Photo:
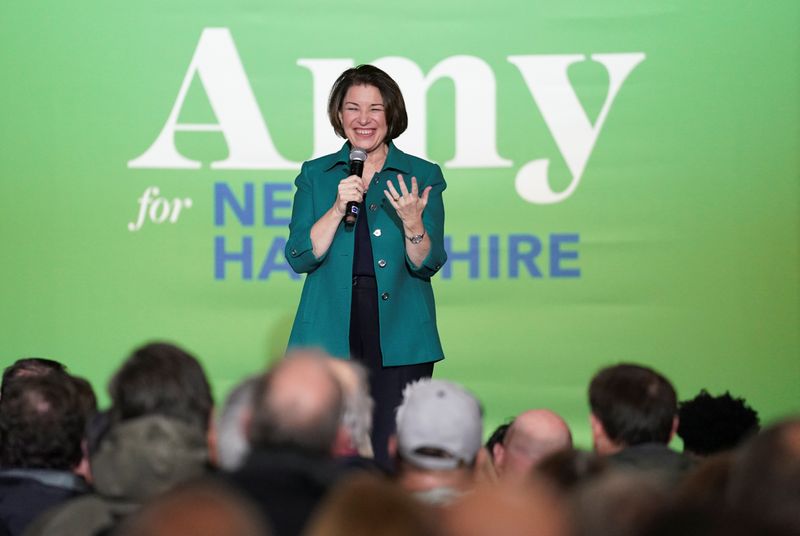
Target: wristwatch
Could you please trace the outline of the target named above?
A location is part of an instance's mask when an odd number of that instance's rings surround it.
[[[406,236],[407,239],[413,244],[418,244],[422,242],[425,233],[420,234],[411,236]]]

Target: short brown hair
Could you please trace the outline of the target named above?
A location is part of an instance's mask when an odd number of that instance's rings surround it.
[[[344,129],[339,116],[345,96],[350,87],[357,85],[368,85],[376,87],[380,92],[382,96],[387,125],[387,133],[385,141],[393,140],[402,134],[407,128],[408,120],[403,97],[398,85],[387,73],[376,67],[366,63],[344,71],[335,82],[330,92],[328,104],[328,116],[336,134],[342,138],[346,137]]]
[[[598,418],[610,440],[629,446],[650,442],[665,443],[670,441],[673,423],[678,411],[676,392],[671,383],[661,374],[650,368],[630,363],[624,363],[602,369],[592,379],[589,388],[589,400],[592,413]]]

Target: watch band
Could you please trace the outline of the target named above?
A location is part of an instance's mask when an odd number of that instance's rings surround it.
[[[421,234],[410,236],[406,236],[407,239],[413,244],[417,244],[421,243],[425,235],[424,230],[422,234]]]

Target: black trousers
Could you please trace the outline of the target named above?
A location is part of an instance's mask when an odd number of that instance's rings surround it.
[[[367,367],[369,377],[370,393],[374,401],[373,424],[371,439],[376,461],[385,468],[392,469],[393,463],[388,454],[387,446],[389,437],[394,433],[396,428],[395,411],[402,401],[402,391],[407,384],[422,378],[431,378],[433,370],[434,363],[387,367],[383,366],[380,339],[377,286],[375,278],[364,276],[358,276],[353,278],[353,284],[350,327],[350,350],[352,358]]]

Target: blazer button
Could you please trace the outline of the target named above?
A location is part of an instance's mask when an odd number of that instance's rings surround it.
[[[375,229],[373,233],[374,236],[379,237],[383,234],[382,233],[381,229]]]
[[[380,259],[377,264],[380,268],[384,268],[387,264],[387,263],[384,259]]]
[[[374,185],[375,184],[378,184],[380,181],[379,177],[376,176],[373,180]]]
[[[374,212],[377,210],[378,206],[377,204],[373,203],[372,202],[369,206],[369,210]]]
[[[291,252],[290,251],[292,257],[296,257],[298,253],[296,249],[292,249]]]
[[[391,295],[387,292],[383,292],[381,295],[381,299],[385,301],[389,300],[390,296]]]

